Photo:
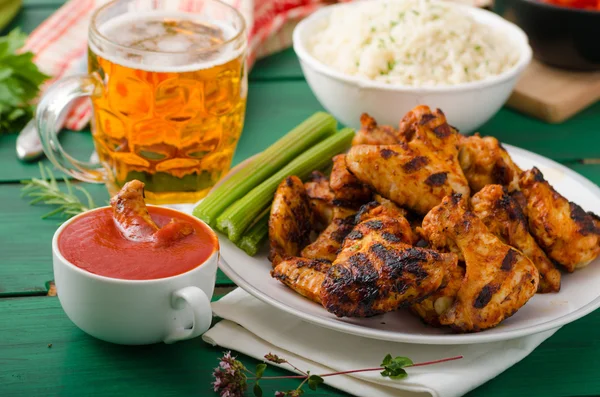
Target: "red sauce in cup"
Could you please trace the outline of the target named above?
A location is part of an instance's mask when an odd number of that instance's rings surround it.
[[[204,263],[218,248],[218,242],[213,232],[205,225],[192,217],[170,209],[161,207],[148,207],[149,212],[154,221],[161,228],[173,219],[192,223],[195,232],[167,246],[157,246],[151,242],[134,242],[124,238],[113,219],[111,208],[105,208],[87,213],[76,219],[65,228],[58,237],[58,248],[65,259],[80,268],[95,274],[118,279],[137,280],[159,279],[184,273]]]
[[[542,0],[542,2],[564,7],[592,10],[600,11],[600,0]]]

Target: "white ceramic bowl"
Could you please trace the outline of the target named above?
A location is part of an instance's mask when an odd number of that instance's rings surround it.
[[[345,125],[358,128],[361,113],[367,112],[382,124],[397,125],[404,114],[417,105],[422,104],[443,110],[451,124],[464,133],[473,132],[492,117],[505,103],[513,89],[520,75],[531,61],[532,53],[527,37],[520,28],[491,12],[477,8],[449,3],[452,7],[456,7],[473,16],[477,21],[496,28],[509,40],[514,43],[514,47],[521,55],[516,65],[508,71],[481,81],[465,83],[451,86],[421,88],[373,81],[364,78],[347,75],[337,71],[316,59],[306,48],[307,40],[316,29],[326,23],[327,19],[335,7],[354,7],[357,2],[338,4],[322,8],[298,24],[293,33],[293,44],[306,79],[313,92],[324,107]]]
[[[194,268],[183,273],[163,278],[144,280],[132,280],[112,278],[91,273],[78,267],[66,259],[59,250],[58,240],[62,231],[78,219],[92,212],[104,210],[108,207],[101,207],[76,216],[68,220],[55,232],[52,242],[54,276],[59,300],[63,309],[72,322],[89,335],[108,342],[130,345],[140,345],[162,342],[169,343],[197,337],[209,329],[212,319],[210,301],[213,295],[219,256],[219,247],[218,243],[209,258]],[[202,221],[185,214],[190,221],[202,223]],[[214,234],[215,242],[219,239]]]

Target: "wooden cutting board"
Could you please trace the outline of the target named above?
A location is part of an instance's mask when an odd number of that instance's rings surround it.
[[[510,107],[550,123],[559,123],[567,119],[600,99],[600,72],[575,72],[558,69],[547,66],[534,59],[520,79],[507,103]]]

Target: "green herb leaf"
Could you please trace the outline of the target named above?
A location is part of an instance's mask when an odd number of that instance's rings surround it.
[[[267,365],[263,363],[256,365],[256,379],[259,380],[262,376],[264,372],[267,367]]]
[[[16,28],[5,36],[0,37],[0,134],[10,132],[16,132],[25,125],[33,115],[33,108],[30,103],[38,94],[40,85],[49,77],[39,71],[33,61],[34,55],[30,52],[16,54],[18,50],[24,46],[27,35]]]
[[[318,386],[324,383],[324,379],[321,377],[317,375],[311,375],[307,380],[309,388],[314,391],[317,390]]]
[[[387,377],[394,380],[398,380],[407,377],[407,372],[402,368],[409,366],[413,364],[412,360],[406,357],[399,356],[394,358],[388,353],[383,360],[381,365],[384,369],[381,373],[382,376]]]
[[[384,358],[384,359],[381,365],[383,367],[390,364],[392,360],[392,358],[391,354],[387,354]]]
[[[258,383],[257,381],[254,385],[253,390],[254,395],[257,397],[261,397],[263,396],[263,392],[261,388]]]
[[[391,371],[385,370],[381,372],[381,376],[388,377],[393,380],[399,380],[407,377],[408,375],[404,369],[400,369],[392,373]]]

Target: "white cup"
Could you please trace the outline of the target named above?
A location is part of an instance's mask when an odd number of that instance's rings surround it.
[[[135,345],[150,344],[160,342],[170,343],[196,337],[207,331],[211,324],[212,314],[210,303],[214,289],[219,253],[218,242],[215,250],[205,262],[184,273],[165,278],[146,280],[130,280],[111,278],[91,273],[76,266],[65,259],[58,249],[58,240],[60,233],[85,212],[69,220],[55,231],[52,243],[54,276],[58,297],[65,312],[72,322],[85,332],[99,339],[118,344]]]

